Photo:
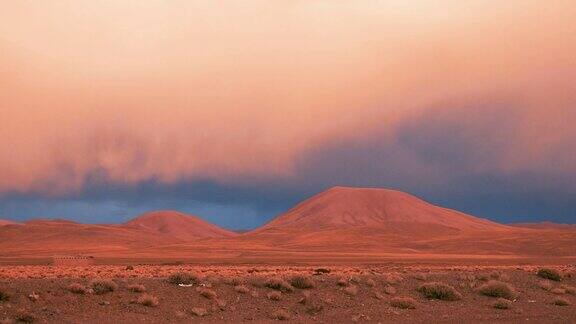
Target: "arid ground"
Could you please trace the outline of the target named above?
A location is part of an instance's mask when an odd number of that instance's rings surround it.
[[[161,264],[99,265],[72,267],[40,266],[4,266],[0,268],[0,318],[3,322],[92,323],[241,322],[265,322],[278,321],[335,323],[340,322],[453,322],[501,322],[568,323],[576,321],[576,267],[574,263],[561,265],[505,265],[479,266],[469,265],[451,266],[406,264],[397,266],[383,265],[320,265],[311,266],[217,265]]]
[[[425,323],[448,322],[458,323],[481,322],[576,322],[576,232],[573,227],[554,224],[500,224],[433,205],[408,194],[389,190],[339,187],[316,195],[264,225],[249,232],[239,233],[220,228],[197,217],[173,211],[149,212],[123,224],[100,225],[76,223],[64,220],[36,220],[23,223],[8,223],[0,227],[0,319],[8,322],[96,323],[237,322],[283,320],[297,322],[410,322]]]

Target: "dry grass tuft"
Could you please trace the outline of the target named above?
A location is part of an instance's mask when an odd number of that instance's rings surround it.
[[[36,319],[34,315],[28,311],[26,310],[19,310],[16,315],[15,318],[17,322],[24,323],[32,323],[36,321]]]
[[[197,290],[201,296],[202,296],[208,299],[216,299],[217,295],[216,292],[211,289],[203,287],[199,287]]]
[[[265,287],[285,292],[289,292],[293,291],[293,287],[288,282],[281,278],[270,278],[264,283]]]
[[[537,275],[542,278],[555,281],[561,281],[562,279],[560,272],[554,269],[548,268],[542,268],[538,270]]]
[[[196,274],[184,272],[176,272],[178,273],[171,274],[168,278],[168,282],[172,284],[186,284],[184,285],[198,284],[200,281],[200,279]]]
[[[413,298],[409,297],[395,297],[397,298],[393,298],[390,302],[391,306],[398,308],[405,309],[415,309],[417,304],[417,303]]]
[[[354,285],[347,286],[344,290],[345,293],[351,296],[356,296],[358,293],[358,287]]]
[[[88,288],[85,286],[81,284],[77,283],[71,283],[67,288],[67,290],[73,293],[78,294],[85,294],[88,292]]]
[[[499,309],[509,309],[512,307],[512,303],[510,300],[502,298],[498,298],[496,302],[493,305],[494,308]]]
[[[281,300],[282,296],[282,293],[279,291],[271,291],[267,293],[267,298],[271,300],[277,301]]]
[[[9,294],[2,290],[0,290],[0,302],[8,301],[10,298]]]
[[[516,295],[515,289],[508,284],[503,282],[494,280],[490,280],[478,288],[478,291],[483,295],[491,297],[495,297],[509,299],[513,299]]]
[[[549,281],[542,280],[538,282],[538,286],[542,289],[548,291],[552,290],[553,286],[552,285]]]
[[[331,272],[331,270],[326,268],[318,268],[314,270],[315,274],[318,275],[323,274],[327,274]]]
[[[372,280],[374,279],[369,278],[366,280],[366,284],[370,287],[375,287],[377,285],[376,281]]]
[[[347,278],[343,278],[343,277],[338,279],[337,284],[339,286],[345,287],[350,285],[349,279]]]
[[[291,316],[290,315],[287,311],[283,310],[278,310],[271,314],[271,318],[273,319],[280,320],[290,320]]]
[[[389,295],[391,295],[396,294],[397,290],[392,286],[387,286],[384,288],[384,292]]]
[[[382,276],[382,278],[385,284],[392,285],[397,284],[403,280],[402,276],[396,273],[387,273]]]
[[[224,283],[231,286],[239,286],[244,284],[244,282],[241,278],[235,277],[225,277],[223,280]]]
[[[92,281],[91,286],[92,289],[95,294],[103,294],[115,291],[118,287],[118,286],[114,281],[108,280],[96,280]]]
[[[576,295],[576,288],[571,286],[563,285],[560,287],[565,290],[567,294]]]
[[[238,285],[234,287],[234,290],[239,293],[245,294],[249,292],[249,289],[244,285]]]
[[[294,288],[303,289],[309,289],[315,287],[315,283],[313,279],[309,276],[301,275],[295,275],[290,278],[290,283]]]
[[[302,297],[299,299],[298,303],[303,304],[307,304],[310,300],[310,293],[309,291],[305,291],[302,293]]]
[[[315,315],[319,313],[323,310],[324,306],[319,303],[309,303],[306,308],[306,313],[310,315]]]
[[[249,284],[254,287],[259,288],[267,287],[266,286],[267,279],[264,277],[260,275],[255,275],[257,276],[251,276],[248,280]]]
[[[551,293],[555,294],[560,295],[566,294],[566,290],[562,288],[556,288],[551,290]]]
[[[563,298],[556,298],[554,301],[554,305],[561,306],[569,306],[570,304],[570,303],[567,299]]]
[[[194,307],[191,309],[191,313],[196,316],[201,317],[205,316],[209,313],[208,312],[205,308],[199,307]]]
[[[146,290],[145,286],[140,284],[132,284],[127,287],[128,290],[132,292],[141,293],[145,292]]]
[[[150,307],[154,307],[158,306],[159,302],[157,297],[148,294],[144,294],[138,298],[137,302],[142,305],[145,306]]]
[[[449,285],[443,283],[437,282],[429,282],[431,283],[426,283],[422,285],[418,288],[418,291],[423,294],[426,298],[433,299],[448,301],[454,301],[462,299],[462,295],[453,287]]]

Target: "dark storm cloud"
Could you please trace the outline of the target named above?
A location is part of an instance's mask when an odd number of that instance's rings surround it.
[[[335,185],[385,187],[407,191],[434,203],[503,222],[511,222],[549,220],[572,223],[576,221],[576,195],[574,175],[568,172],[559,174],[551,170],[538,168],[515,170],[499,169],[507,153],[515,149],[515,136],[521,129],[522,108],[501,99],[461,104],[443,104],[398,123],[394,132],[376,129],[369,136],[334,138],[310,150],[299,158],[294,175],[287,178],[237,178],[231,184],[199,179],[172,184],[152,180],[133,185],[119,184],[109,180],[105,172],[94,172],[88,177],[83,191],[63,197],[49,197],[29,195],[7,195],[0,199],[0,214],[5,217],[20,219],[40,216],[67,217],[89,222],[120,222],[152,209],[176,209],[199,215],[210,221],[229,228],[254,228],[313,194]],[[562,165],[567,163],[568,155],[557,154],[555,164]],[[564,147],[565,142],[554,149]]]

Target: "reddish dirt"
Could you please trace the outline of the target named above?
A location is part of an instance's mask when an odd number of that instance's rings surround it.
[[[0,291],[9,294],[9,300],[0,302],[0,320],[12,321],[23,314],[31,315],[37,322],[64,323],[142,322],[147,323],[170,322],[272,322],[279,312],[289,317],[289,321],[334,323],[345,322],[449,322],[453,323],[474,322],[502,322],[567,323],[576,321],[576,296],[573,289],[576,284],[576,268],[572,266],[556,266],[563,276],[561,283],[543,279],[536,276],[537,266],[410,266],[278,266],[188,266],[135,265],[133,271],[120,266],[59,267],[37,266],[0,267]],[[495,298],[482,295],[476,290],[488,280],[499,280],[513,287],[518,294],[511,301],[511,309],[494,309]],[[269,278],[280,278],[289,280],[296,274],[303,274],[315,284],[313,288],[280,293],[280,300],[271,300],[268,296],[273,290],[262,285]],[[416,289],[426,282],[441,282],[453,286],[463,297],[458,301],[444,301],[427,299]],[[88,286],[93,279],[112,279],[119,287],[114,291],[100,295],[89,293],[84,295],[74,294],[66,289],[70,284],[77,283]],[[194,273],[200,277],[200,282],[191,287],[182,287],[168,283],[166,277],[176,272]],[[157,298],[158,306],[148,307],[136,302],[143,293],[128,291],[128,285],[143,284],[147,293]],[[397,297],[411,297],[415,302],[415,309],[402,309],[392,306],[392,300]],[[203,296],[200,287],[213,291],[216,296],[211,299]],[[553,301],[561,297],[572,305],[556,306]],[[319,268],[330,269],[328,274],[314,275]],[[238,284],[244,285],[248,291],[243,293],[233,287]],[[194,315],[203,311],[205,316]]]

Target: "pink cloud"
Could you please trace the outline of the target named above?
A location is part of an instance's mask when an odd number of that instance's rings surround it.
[[[474,4],[445,0],[430,6],[424,1],[402,6],[376,1],[335,3],[299,1],[285,3],[252,1],[214,5],[202,2],[183,2],[178,5],[147,1],[97,3],[89,1],[22,3],[7,5],[0,15],[0,169],[0,193],[9,191],[65,193],[81,189],[87,175],[103,171],[111,181],[131,184],[153,179],[168,183],[184,179],[205,178],[232,183],[236,177],[278,176],[288,178],[294,174],[299,156],[332,138],[366,138],[376,130],[393,139],[396,125],[446,101],[466,101],[503,96],[518,103],[520,121],[506,152],[490,161],[480,161],[476,167],[511,172],[538,169],[552,169],[559,173],[576,173],[566,145],[574,140],[576,65],[576,26],[572,20],[576,5],[568,0],[544,5],[539,1],[478,2]]]

